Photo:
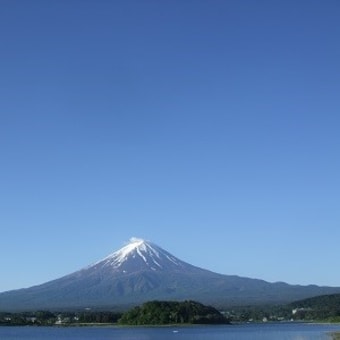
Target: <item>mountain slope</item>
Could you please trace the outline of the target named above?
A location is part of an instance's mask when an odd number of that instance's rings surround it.
[[[333,294],[331,295],[326,295],[318,296],[294,302],[289,305],[293,312],[294,319],[299,320],[319,320],[331,322],[340,322],[340,294]]]
[[[139,239],[131,239],[129,244],[100,261],[74,273],[34,287],[6,292],[0,294],[0,310],[18,310],[76,308],[94,307],[99,308],[121,308],[156,299],[163,300],[178,300],[189,299],[211,304],[218,306],[263,303],[283,303],[323,294],[340,293],[340,288],[309,286],[295,286],[284,283],[271,283],[261,280],[219,274],[194,266],[182,261],[163,249],[152,243]]]
[[[297,301],[294,301],[291,305],[292,308],[300,308],[321,309],[327,309],[325,310],[337,309],[338,312],[340,312],[340,294],[332,294],[330,295],[325,295],[317,296]]]

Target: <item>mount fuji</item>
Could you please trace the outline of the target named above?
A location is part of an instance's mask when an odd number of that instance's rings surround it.
[[[122,309],[150,300],[180,300],[189,299],[211,304],[220,307],[235,305],[273,303],[285,303],[309,297],[325,294],[340,293],[340,288],[328,287],[291,285],[282,282],[272,283],[257,279],[246,278],[233,275],[223,275],[191,265],[179,259],[155,244],[141,239],[132,238],[129,243],[119,250],[101,260],[78,271],[55,280],[25,289],[14,290],[0,293],[0,311],[32,310],[45,309],[49,310],[90,308],[105,309],[109,308]]]

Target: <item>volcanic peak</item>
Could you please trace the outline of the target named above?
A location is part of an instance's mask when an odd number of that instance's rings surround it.
[[[167,268],[181,265],[181,261],[156,245],[152,243],[139,238],[131,238],[129,243],[120,249],[94,264],[93,267],[99,266],[103,268],[106,267],[110,267],[113,269],[118,269],[131,272],[131,265],[135,268],[148,268],[154,270],[164,270]]]

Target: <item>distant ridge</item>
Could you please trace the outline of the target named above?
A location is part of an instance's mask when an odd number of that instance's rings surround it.
[[[0,311],[9,311],[46,309],[50,310],[65,309],[96,308],[101,309],[111,308],[122,309],[152,300],[194,300],[219,307],[235,305],[245,305],[271,303],[286,303],[318,295],[340,293],[340,287],[320,287],[315,285],[303,286],[284,283],[270,283],[262,280],[246,278],[233,275],[224,275],[194,266],[185,262],[153,243],[142,239],[132,238],[128,244],[99,261],[80,270],[55,280],[33,287],[0,293]]]

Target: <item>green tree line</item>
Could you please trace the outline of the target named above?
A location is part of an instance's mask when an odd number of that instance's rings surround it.
[[[125,313],[123,315],[119,322],[120,324],[135,325],[148,325],[181,324],[217,324],[228,323],[228,320],[221,313],[211,306],[206,306],[200,303],[193,301],[175,302],[177,301],[152,301],[146,303],[141,306],[136,307]]]

